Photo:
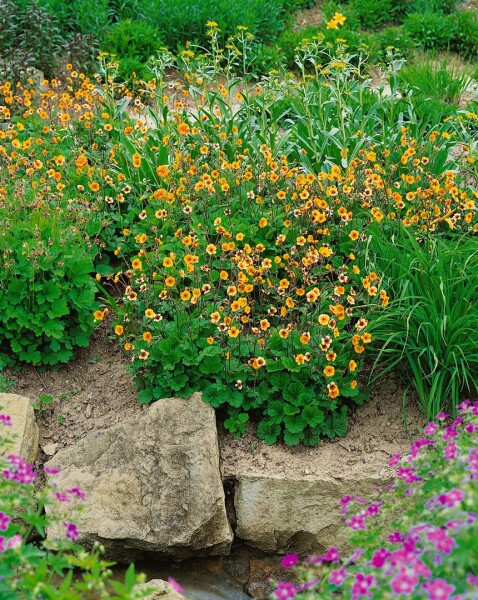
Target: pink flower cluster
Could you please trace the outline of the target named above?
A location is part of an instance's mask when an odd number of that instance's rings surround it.
[[[304,584],[279,583],[275,593],[277,599],[300,598],[302,591],[314,588],[314,598],[323,600],[333,597],[340,589],[344,597],[356,600],[363,598],[380,599],[391,592],[401,598],[436,600],[466,600],[478,598],[478,576],[460,571],[464,548],[459,547],[461,531],[470,536],[465,530],[476,526],[478,515],[469,510],[477,491],[478,469],[478,423],[478,402],[464,401],[458,408],[459,415],[452,423],[444,425],[449,416],[442,412],[424,428],[424,438],[413,441],[408,455],[395,454],[390,458],[389,465],[396,468],[396,483],[380,492],[385,502],[370,502],[363,498],[350,495],[340,499],[340,511],[355,544],[364,544],[344,561],[340,559],[338,549],[333,547],[320,556],[307,559],[309,566],[321,564],[323,569],[317,578]],[[392,494],[396,494],[398,502],[410,498],[402,505],[407,509],[406,519],[397,519],[398,529],[383,539],[379,547],[372,548],[372,539],[380,539],[382,531],[378,517],[396,501]],[[296,567],[300,561],[297,553],[284,556],[283,567]],[[455,550],[458,562],[454,563]]]

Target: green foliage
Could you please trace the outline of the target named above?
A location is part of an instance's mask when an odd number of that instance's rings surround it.
[[[424,119],[428,118],[436,123],[440,122],[446,117],[456,114],[459,102],[462,96],[470,86],[471,80],[469,71],[445,58],[426,57],[413,63],[408,64],[401,69],[398,75],[398,84],[401,91],[406,94],[410,92],[413,94],[415,109],[420,117]]]
[[[52,365],[67,361],[72,357],[74,346],[86,346],[93,329],[92,311],[96,308],[95,297],[95,285],[90,275],[93,271],[93,262],[77,233],[62,231],[57,223],[53,223],[36,210],[28,215],[24,213],[21,220],[17,220],[18,215],[3,216],[6,227],[0,238],[0,252],[6,257],[2,266],[0,282],[0,346],[2,353],[11,354],[23,362]]]
[[[478,55],[478,10],[471,10],[454,13],[448,16],[446,20],[453,33],[453,38],[450,45],[450,48],[466,58],[476,58]]]
[[[105,38],[104,47],[119,60],[119,64],[118,77],[123,81],[128,82],[132,77],[132,73],[136,72],[136,78],[147,79],[153,77],[144,65],[150,57],[156,53],[163,44],[162,37],[162,33],[147,23],[125,19],[118,22],[111,26]]]
[[[433,12],[427,12],[425,13],[417,13],[409,15],[405,21],[403,26],[405,32],[407,32],[418,47],[425,49],[445,50],[450,47],[454,34],[453,30],[442,14]]]
[[[60,25],[63,35],[67,37],[72,33],[80,33],[84,35],[94,35],[101,42],[108,28],[110,11],[109,4],[109,0],[71,0],[67,2],[60,0],[39,0],[40,4],[54,17]]]
[[[362,28],[370,30],[375,30],[394,20],[394,0],[350,0],[348,4],[345,13],[347,15],[351,14],[354,18],[358,20]]]
[[[265,43],[272,42],[287,23],[288,15],[302,3],[298,2],[286,3],[283,0],[246,0],[234,3],[228,0],[158,0],[139,0],[139,10],[146,15],[149,23],[163,33],[164,41],[169,48],[174,49],[192,40],[196,40],[201,45],[207,45],[209,40],[206,35],[206,22],[212,21],[218,24],[222,32],[223,40],[235,33],[237,26],[245,26],[255,36],[257,41]]]
[[[475,342],[478,331],[478,308],[475,298],[478,287],[478,253],[474,241],[457,237],[445,238],[427,236],[417,241],[412,234],[405,229],[400,228],[387,234],[377,228],[371,235],[371,259],[375,268],[387,274],[394,299],[387,313],[375,321],[372,327],[378,350],[376,365],[380,364],[382,369],[381,376],[400,365],[406,366],[423,412],[430,418],[441,410],[455,411],[460,398],[465,394],[473,394],[478,388],[478,353]]]

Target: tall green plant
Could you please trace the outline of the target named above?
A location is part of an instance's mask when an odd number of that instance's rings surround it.
[[[478,307],[476,303],[476,291],[478,287],[478,252],[475,241],[462,237],[417,239],[402,226],[391,233],[377,227],[371,231],[370,248],[371,263],[375,269],[388,275],[393,300],[385,313],[372,324],[374,340],[378,345],[374,373],[379,365],[382,369],[378,377],[402,365],[407,367],[422,411],[430,418],[443,409],[455,411],[461,395],[472,393],[478,389]]]

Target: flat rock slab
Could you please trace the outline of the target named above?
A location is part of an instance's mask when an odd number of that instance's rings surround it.
[[[12,426],[7,433],[14,439],[11,452],[20,455],[29,463],[34,463],[38,454],[39,444],[39,429],[36,420],[32,404],[29,398],[15,394],[5,393],[0,393],[0,412],[11,416]]]
[[[173,398],[157,401],[140,417],[133,416],[106,430],[90,434],[74,445],[59,451],[47,465],[62,470],[56,478],[61,491],[78,486],[85,492],[84,511],[80,514],[71,514],[71,519],[76,522],[80,531],[79,543],[90,546],[97,540],[105,546],[108,556],[120,560],[150,552],[177,557],[224,554],[229,552],[233,537],[226,514],[224,493],[219,470],[219,453],[214,409],[202,401],[200,394],[195,394],[188,399]],[[58,533],[52,529],[47,534],[54,538]],[[70,510],[71,503],[62,507]]]
[[[313,554],[322,553],[331,546],[343,547],[346,541],[345,529],[341,521],[339,502],[341,497],[352,494],[368,497],[372,497],[376,487],[388,483],[387,478],[374,476],[357,480],[347,479],[340,481],[329,478],[294,478],[277,475],[273,476],[259,475],[241,475],[235,496],[235,507],[237,520],[236,535],[244,542],[263,551],[283,553],[290,551]]]

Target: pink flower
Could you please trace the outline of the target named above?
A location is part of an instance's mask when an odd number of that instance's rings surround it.
[[[449,554],[452,550],[455,545],[454,539],[449,536],[444,530],[438,528],[433,531],[427,533],[428,540],[432,542],[437,550],[444,553]]]
[[[446,494],[438,495],[438,501],[443,505],[447,506],[451,508],[457,504],[462,502],[465,496],[464,492],[459,489],[455,488]]]
[[[388,559],[392,554],[385,548],[383,547],[375,551],[371,559],[369,564],[374,567],[379,569],[383,567]]]
[[[399,543],[403,542],[404,538],[402,536],[399,532],[394,532],[393,534],[389,535],[388,540],[391,543]]]
[[[453,592],[455,588],[454,586],[447,583],[445,579],[440,578],[429,582],[427,582],[422,585],[422,588],[426,590],[429,596],[429,600],[449,600],[450,596]]]
[[[294,585],[290,583],[283,582],[279,582],[277,587],[274,593],[275,597],[280,600],[288,600],[296,596],[296,590]]]
[[[399,462],[401,458],[401,454],[399,453],[395,453],[389,460],[389,466],[391,467],[395,466]]]
[[[299,554],[297,553],[293,553],[285,555],[282,559],[281,564],[282,568],[289,568],[294,567],[298,564],[299,560]]]
[[[444,420],[451,416],[450,415],[443,412],[440,412],[435,418],[439,420]]]
[[[447,441],[452,439],[458,435],[457,430],[453,427],[451,426],[446,428],[442,436],[443,441]]]
[[[365,514],[360,514],[358,515],[353,515],[350,519],[347,524],[347,528],[348,527],[354,530],[362,530],[366,528],[365,523]]]
[[[79,499],[83,500],[86,498],[86,494],[79,488],[78,487],[74,487],[72,488],[67,490],[67,492],[68,494],[77,496]]]
[[[339,551],[337,547],[330,547],[328,551],[323,555],[324,561],[331,562],[338,562],[339,560]]]
[[[339,586],[343,584],[343,583],[347,577],[347,573],[345,567],[341,567],[341,568],[331,571],[329,578],[329,583],[333,585]]]
[[[394,593],[399,594],[404,594],[408,595],[412,593],[415,589],[419,582],[418,578],[413,574],[409,574],[405,569],[401,569],[399,574],[391,581],[391,587]]]
[[[467,577],[467,582],[472,585],[476,587],[478,587],[478,576],[476,576],[472,574],[468,574]]]
[[[2,511],[0,511],[0,531],[6,531],[7,528],[10,521],[11,520],[9,516]]]
[[[443,450],[444,454],[444,458],[447,460],[452,460],[456,457],[457,453],[457,449],[456,442],[452,441],[451,441],[447,443]]]
[[[22,536],[19,534],[17,534],[13,536],[7,541],[6,548],[9,549],[13,549],[19,547],[22,543]]]
[[[374,503],[370,504],[367,508],[367,514],[370,516],[377,516],[379,513],[381,507],[382,507],[384,503],[380,502],[382,503]]]
[[[370,574],[368,575],[359,572],[356,575],[354,583],[351,590],[352,594],[352,600],[355,600],[361,596],[365,596],[370,597],[369,589],[373,584],[375,580],[374,576]]]
[[[63,521],[62,523],[66,530],[66,537],[71,540],[74,541],[79,537],[79,532],[77,527],[74,523]]]
[[[58,492],[55,492],[55,496],[56,498],[59,502],[66,503],[70,502],[70,498],[66,495],[62,493]]]
[[[181,593],[184,591],[180,584],[173,578],[172,577],[168,577],[168,583],[171,588],[174,592]]]
[[[60,473],[60,469],[47,467],[45,465],[44,470],[45,474],[50,475],[56,475]]]
[[[424,434],[427,436],[433,435],[438,430],[438,426],[432,421],[431,420],[424,428]]]
[[[0,414],[0,424],[2,424],[5,426],[11,427],[12,425],[11,417],[10,415]]]

